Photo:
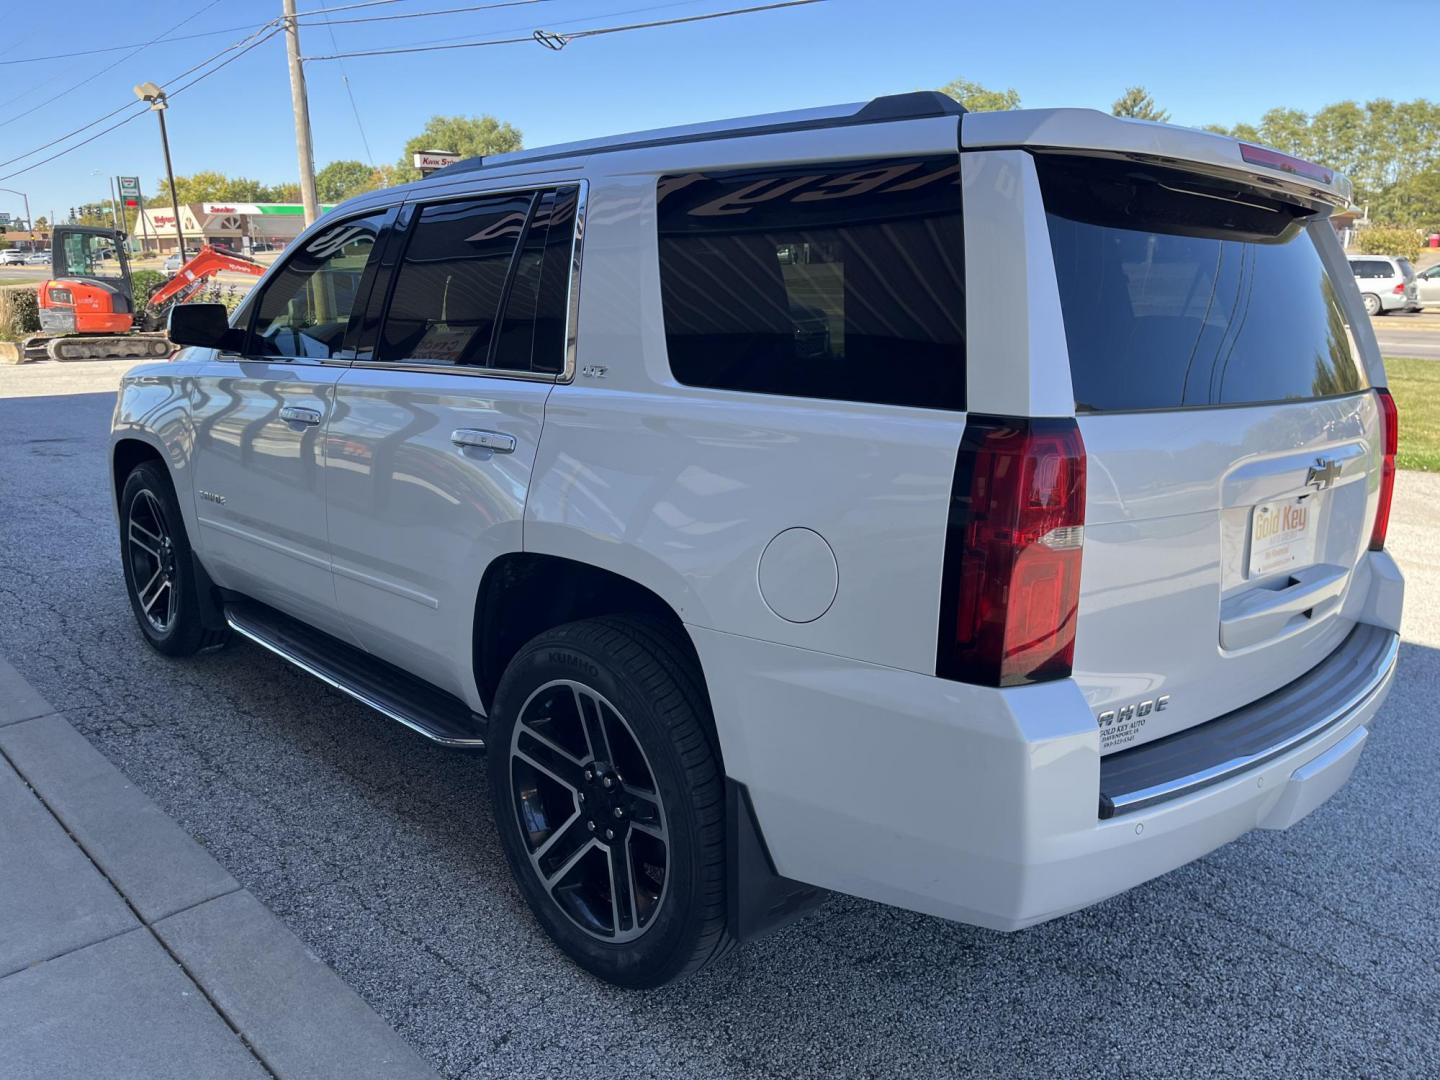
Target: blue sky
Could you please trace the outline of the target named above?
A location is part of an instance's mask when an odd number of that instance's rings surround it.
[[[531,146],[647,127],[854,100],[945,83],[958,76],[1020,91],[1025,106],[1107,106],[1130,84],[1143,83],[1180,124],[1251,122],[1272,105],[1312,109],[1347,98],[1435,96],[1434,57],[1424,57],[1424,34],[1435,14],[1432,0],[1389,0],[1383,42],[1357,28],[1355,4],[1313,0],[1302,6],[1263,0],[1174,0],[1146,5],[1105,0],[1033,0],[1023,5],[937,0],[831,0],[809,7],[577,41],[555,53],[533,43],[344,61],[374,159],[389,162],[432,113],[492,113],[519,126]],[[0,161],[13,157],[132,100],[134,82],[167,80],[244,35],[234,30],[278,15],[281,0],[68,0],[62,10],[9,0],[0,33],[0,61],[145,42],[193,14],[176,35],[232,30],[196,40],[160,42],[127,58],[127,50],[36,63],[0,64]],[[168,118],[177,173],[213,169],[276,183],[297,176],[282,39],[277,36],[175,99]],[[493,10],[363,24],[305,26],[301,44],[306,55],[523,33],[538,27],[567,31],[747,6],[760,0],[548,0]],[[108,173],[139,173],[148,192],[163,169],[155,123],[147,116],[60,159],[0,183],[28,192],[36,216],[103,196]],[[317,162],[367,156],[337,62],[308,64]],[[404,14],[468,6],[480,0],[401,0],[333,17]],[[357,0],[298,0],[301,12]],[[20,211],[19,199],[0,191],[0,210]],[[28,158],[0,167],[0,178],[32,162]]]

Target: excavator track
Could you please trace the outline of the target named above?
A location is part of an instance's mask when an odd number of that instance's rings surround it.
[[[165,359],[175,348],[163,334],[132,333],[124,335],[71,335],[56,337],[35,336],[27,339],[21,344],[25,361],[47,360],[64,361],[77,361],[107,359]]]

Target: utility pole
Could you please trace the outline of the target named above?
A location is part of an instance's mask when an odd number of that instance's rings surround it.
[[[299,45],[299,32],[295,0],[283,0],[287,56],[292,94],[301,195],[305,224],[309,226],[315,222],[319,215],[307,90]]]

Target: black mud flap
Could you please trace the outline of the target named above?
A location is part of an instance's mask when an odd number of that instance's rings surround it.
[[[727,778],[726,787],[728,851],[727,858],[727,908],[730,934],[738,942],[753,940],[811,911],[825,898],[825,890],[783,877],[777,873],[759,828],[748,791],[743,785]]]

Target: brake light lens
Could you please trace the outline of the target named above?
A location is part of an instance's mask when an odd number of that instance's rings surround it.
[[[73,304],[73,297],[71,291],[66,288],[52,287],[47,289],[48,300],[53,304],[68,305]]]
[[[1304,177],[1328,185],[1334,183],[1334,173],[1320,165],[1263,147],[1241,143],[1240,150],[1242,160],[1250,164],[1266,167]]]
[[[938,676],[987,686],[1012,686],[1068,677],[1072,671],[1083,540],[1086,457],[1075,419],[1010,418],[970,415],[957,459],[946,544],[937,661]]]
[[[1370,550],[1382,550],[1385,545],[1393,496],[1396,468],[1396,456],[1398,449],[1398,412],[1392,396],[1385,388],[1376,388],[1380,407],[1381,435],[1383,451],[1378,505],[1369,546]]]
[[[1406,287],[1403,282],[1396,285],[1393,290],[1394,294],[1398,295],[1402,295],[1405,293]]]

